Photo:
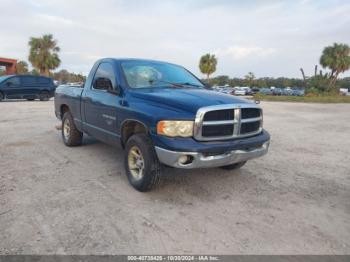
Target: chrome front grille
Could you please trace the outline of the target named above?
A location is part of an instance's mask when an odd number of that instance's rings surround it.
[[[194,135],[195,139],[202,141],[224,140],[229,139],[238,138],[256,135],[262,131],[262,119],[263,121],[262,111],[259,106],[252,104],[234,104],[232,105],[221,105],[205,107],[199,109],[196,116],[195,122]]]

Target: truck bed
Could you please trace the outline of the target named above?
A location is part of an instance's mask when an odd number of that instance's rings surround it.
[[[81,107],[80,105],[81,101],[81,97],[83,90],[83,86],[74,86],[62,85],[56,88],[55,97],[55,112],[56,116],[60,119],[62,117],[61,112],[62,114],[61,109],[62,105],[67,105],[70,109],[72,111],[72,115],[79,120],[81,120]]]

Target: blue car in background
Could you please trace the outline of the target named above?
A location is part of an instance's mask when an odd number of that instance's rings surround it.
[[[283,94],[283,90],[280,88],[275,88],[272,90],[272,94],[276,96],[281,96]]]
[[[27,75],[9,75],[5,76],[0,76],[0,102],[4,99],[25,99],[30,100],[39,99],[42,101],[46,101],[53,97],[55,90],[55,86],[53,81],[50,77]]]
[[[272,90],[269,88],[261,88],[259,92],[260,94],[267,95],[272,95]]]
[[[292,91],[292,95],[295,96],[304,96],[305,95],[305,91],[302,89],[295,89]]]

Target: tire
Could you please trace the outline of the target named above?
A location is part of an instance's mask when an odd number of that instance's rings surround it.
[[[233,164],[220,167],[221,168],[227,170],[231,170],[238,169],[245,165],[247,161],[242,162],[236,163]]]
[[[4,98],[4,96],[2,92],[0,92],[0,103]]]
[[[40,102],[41,101],[48,101],[50,98],[49,92],[45,91],[42,91],[39,95]]]
[[[65,145],[70,147],[74,146],[78,146],[82,144],[83,133],[78,130],[75,125],[74,122],[73,118],[70,112],[65,112],[62,119],[62,129],[61,127],[62,138]]]
[[[124,162],[127,176],[130,183],[135,189],[141,192],[145,192],[149,191],[156,186],[160,182],[161,172],[161,165],[159,161],[155,151],[154,146],[150,138],[145,134],[135,134],[129,138],[126,144],[125,151],[125,155]],[[142,165],[141,161],[135,160],[137,153],[142,159]]]
[[[30,101],[34,101],[36,99],[32,98],[29,98],[26,100]]]

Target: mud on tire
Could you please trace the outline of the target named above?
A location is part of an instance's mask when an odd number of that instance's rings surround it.
[[[154,146],[150,138],[145,134],[135,134],[129,138],[126,144],[125,151],[125,155],[124,162],[127,176],[130,183],[136,190],[143,192],[149,191],[156,186],[160,182],[161,172],[162,167],[159,161],[155,151]],[[143,168],[140,176],[136,176],[134,171],[130,165],[133,161],[132,156],[134,150],[143,157]]]
[[[63,141],[66,146],[78,146],[82,144],[83,133],[78,130],[75,125],[74,122],[73,118],[70,112],[65,112],[62,118],[62,129],[61,127],[62,137]]]

